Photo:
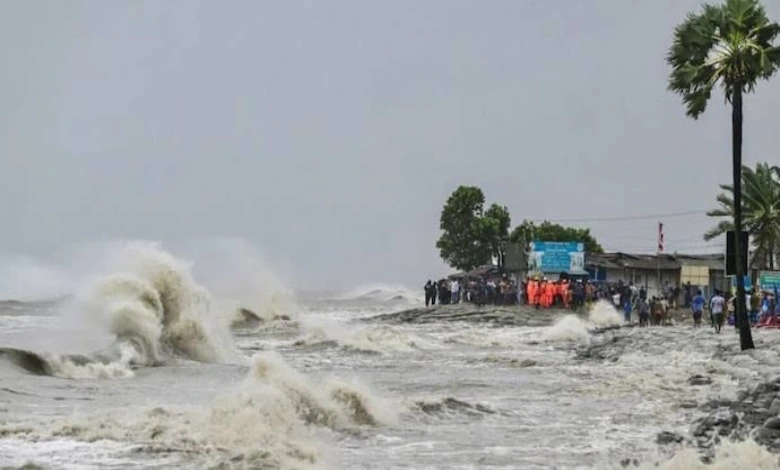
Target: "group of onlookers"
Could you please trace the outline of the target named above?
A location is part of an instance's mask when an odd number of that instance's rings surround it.
[[[430,280],[424,286],[426,306],[438,304],[457,304],[461,302],[468,302],[479,305],[506,305],[523,304],[541,308],[559,308],[576,309],[587,307],[597,300],[606,300],[612,303],[618,311],[622,311],[626,322],[631,322],[632,313],[636,312],[640,326],[669,324],[669,311],[678,308],[678,301],[682,298],[684,308],[691,308],[695,327],[701,324],[705,309],[709,310],[711,323],[718,332],[725,321],[734,324],[734,296],[725,297],[718,289],[709,299],[705,299],[701,291],[688,283],[681,286],[665,286],[660,295],[649,297],[646,288],[622,281],[612,283],[562,279],[554,281],[543,278],[529,278],[518,283],[514,276],[503,275],[445,279],[434,282]],[[768,318],[775,318],[780,328],[780,306],[776,301],[776,295],[754,289],[748,292],[746,302],[751,324],[766,322]]]
[[[480,305],[490,304],[495,305],[513,305],[519,303],[517,282],[505,274],[497,278],[489,277],[454,279],[442,279],[435,282],[428,280],[424,287],[426,302],[426,306],[435,305],[437,301],[442,305],[451,304],[457,304],[461,302],[468,302]]]
[[[625,285],[621,282],[611,284],[569,279],[551,280],[544,278],[528,278],[518,283],[515,277],[505,274],[500,275],[463,278],[441,279],[435,282],[428,279],[424,287],[426,306],[441,304],[456,304],[462,302],[468,302],[480,305],[511,305],[520,304],[529,305],[539,308],[555,308],[578,309],[598,300],[610,300],[614,299],[618,308],[625,304],[626,299],[646,298],[644,289],[637,288],[630,283]]]

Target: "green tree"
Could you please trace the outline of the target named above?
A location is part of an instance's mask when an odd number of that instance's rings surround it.
[[[527,243],[533,241],[544,241],[563,242],[567,241],[584,243],[586,252],[597,253],[604,253],[603,249],[587,228],[566,227],[561,225],[545,221],[538,225],[535,224],[531,221],[525,220],[513,230],[510,236],[510,241],[517,243]]]
[[[458,269],[469,270],[489,263],[494,255],[502,263],[511,220],[507,208],[494,204],[486,211],[484,211],[485,196],[479,187],[460,186],[452,194],[444,205],[440,219],[440,227],[442,234],[436,244],[441,256],[449,265]]]
[[[780,167],[771,167],[766,163],[758,163],[755,170],[747,166],[743,166],[742,173],[742,202],[743,228],[751,235],[754,249],[754,254],[751,265],[755,269],[775,269],[775,260],[780,244]],[[719,185],[724,192],[718,195],[716,199],[720,207],[708,212],[708,216],[733,218],[734,214],[733,191],[733,185]],[[733,220],[724,220],[704,234],[704,239],[708,241],[734,229]]]
[[[722,4],[716,5],[706,4],[700,13],[688,15],[684,22],[675,28],[673,42],[666,60],[672,68],[669,81],[669,89],[681,96],[688,116],[697,119],[704,111],[716,85],[723,89],[726,99],[732,106],[732,150],[735,242],[737,247],[741,246],[742,216],[741,190],[743,106],[743,94],[754,91],[757,82],[771,77],[780,65],[780,48],[774,46],[774,41],[780,32],[780,25],[769,20],[764,9],[758,0],[727,0]],[[754,348],[744,302],[737,301],[735,309],[740,332],[740,342],[742,350]],[[742,299],[745,295],[741,258],[741,250],[737,250],[736,262],[737,298]]]
[[[502,267],[504,266],[506,244],[509,242],[509,231],[511,224],[511,218],[507,207],[492,204],[483,217],[482,221],[485,226],[486,236],[490,244],[491,253],[498,261],[498,265]]]

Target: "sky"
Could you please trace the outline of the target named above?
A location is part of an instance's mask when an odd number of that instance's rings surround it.
[[[664,221],[667,252],[722,252],[721,241],[704,242],[700,235],[714,223],[702,212],[712,207],[719,183],[730,181],[730,113],[721,96],[714,97],[706,114],[696,121],[686,117],[680,99],[666,89],[669,70],[664,60],[675,24],[700,5],[700,0],[536,0],[316,1],[7,1],[0,2],[0,251],[7,278],[24,259],[46,266],[73,245],[117,239],[158,240],[173,248],[225,236],[246,241],[294,287],[339,288],[372,282],[396,282],[414,286],[448,271],[435,249],[441,205],[458,185],[479,185],[489,201],[508,206],[515,224],[524,219],[578,220],[571,224],[590,227],[606,250],[655,252],[658,221]],[[780,75],[746,98],[744,162],[780,162],[779,137]],[[780,4],[767,2],[769,14],[780,21]],[[634,220],[602,220],[626,216],[649,216]]]

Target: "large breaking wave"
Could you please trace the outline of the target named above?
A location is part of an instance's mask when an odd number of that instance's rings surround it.
[[[8,348],[1,349],[0,354],[20,366],[34,373],[74,378],[91,377],[115,377],[132,375],[132,368],[158,365],[166,360],[180,358],[209,363],[233,361],[237,358],[227,323],[229,319],[212,310],[210,293],[195,281],[190,271],[190,265],[179,260],[162,249],[159,244],[135,242],[125,245],[108,259],[103,274],[94,277],[85,289],[71,300],[67,308],[70,312],[78,312],[78,321],[94,322],[96,327],[113,335],[115,342],[105,350],[86,355],[37,354],[33,352]]]

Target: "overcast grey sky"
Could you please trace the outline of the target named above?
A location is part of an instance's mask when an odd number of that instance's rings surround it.
[[[70,244],[118,238],[160,239],[170,246],[216,236],[241,237],[258,246],[293,284],[335,288],[365,281],[395,281],[415,284],[445,270],[435,248],[441,205],[457,184],[481,185],[489,201],[508,205],[516,223],[525,218],[575,219],[702,210],[711,207],[719,183],[730,178],[730,114],[719,95],[699,122],[686,118],[679,98],[666,91],[667,67],[664,61],[673,26],[701,4],[699,0],[313,1],[4,1],[0,10],[0,253],[49,260]],[[780,161],[780,80],[779,76],[747,99],[745,161]],[[607,249],[654,251],[657,219],[587,223]],[[712,251],[699,237],[712,223],[702,214],[664,219],[669,250]],[[773,1],[768,12],[780,21],[780,5]]]

